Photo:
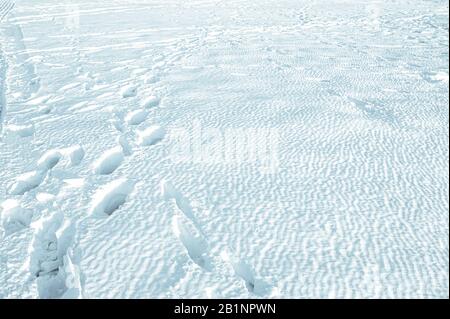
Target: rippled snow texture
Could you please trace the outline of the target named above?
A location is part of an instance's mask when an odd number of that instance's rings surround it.
[[[449,298],[448,101],[448,1],[262,0],[49,1],[19,0],[0,24],[0,108],[1,112],[0,167],[0,298],[406,298]],[[238,139],[243,147],[233,154],[233,145]]]

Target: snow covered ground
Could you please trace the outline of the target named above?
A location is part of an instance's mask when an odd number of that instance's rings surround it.
[[[16,0],[14,9],[0,23],[0,215],[0,298],[240,298],[449,298],[448,1],[402,0],[392,1],[360,0],[200,0],[96,1]]]

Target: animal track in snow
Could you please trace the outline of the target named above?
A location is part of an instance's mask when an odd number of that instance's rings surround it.
[[[113,181],[99,189],[97,191],[94,195],[90,210],[90,214],[99,216],[104,215],[110,215],[118,209],[125,203],[128,196],[130,195],[134,188],[134,182],[130,181],[124,178]]]
[[[46,176],[47,172],[44,170],[40,171],[33,171],[25,173],[17,177],[15,182],[11,187],[9,191],[10,195],[22,195],[31,190],[39,186],[42,182]]]
[[[160,126],[156,125],[154,125],[142,130],[137,132],[138,138],[137,143],[142,146],[148,146],[153,145],[160,141],[164,138],[165,134],[165,130]]]
[[[138,125],[145,121],[147,117],[148,113],[147,111],[143,110],[136,110],[127,114],[126,118],[125,116],[125,121],[130,125]]]
[[[103,175],[107,175],[110,174],[116,170],[122,162],[124,158],[124,155],[122,151],[122,147],[115,147],[111,149],[104,152],[101,156],[94,164],[93,168],[95,173]]]
[[[201,267],[207,270],[211,270],[211,264],[207,256],[207,244],[201,235],[193,225],[189,225],[189,222],[186,220],[182,220],[182,217],[175,215],[172,221],[172,227],[175,234],[179,239],[185,248],[188,254],[192,261]]]
[[[2,225],[6,235],[13,233],[29,226],[33,215],[32,211],[23,208],[18,200],[10,199],[3,202],[1,206],[2,208],[1,215],[1,219]]]

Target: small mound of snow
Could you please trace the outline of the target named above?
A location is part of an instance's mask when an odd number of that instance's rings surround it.
[[[29,226],[33,215],[31,211],[25,209],[20,205],[19,201],[12,199],[8,199],[2,203],[1,207],[2,207],[1,219],[2,225],[4,229],[6,234],[10,234],[24,228]]]

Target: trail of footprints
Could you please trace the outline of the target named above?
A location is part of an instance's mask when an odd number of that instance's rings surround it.
[[[201,227],[188,200],[168,181],[162,180],[161,185],[161,191],[165,200],[174,203],[176,211],[172,218],[172,229],[174,234],[179,240],[191,260],[204,270],[209,272],[214,270],[207,237]],[[141,108],[130,112],[124,116],[117,114],[110,122],[119,133],[118,142],[119,146],[106,151],[94,164],[94,171],[98,174],[110,174],[116,170],[123,161],[125,156],[131,155],[133,149],[124,134],[127,127],[137,126],[146,121],[149,114],[148,109],[158,106],[161,101],[159,97],[152,95],[141,102]],[[125,203],[128,197],[133,191],[135,183],[125,178],[112,181],[98,189],[93,197],[89,213],[94,216],[110,216]],[[234,272],[244,283],[249,292],[255,292],[255,286],[257,282],[252,268],[242,260],[235,257],[230,252],[221,258],[231,265]],[[136,139],[134,144],[140,146],[150,146],[154,145],[163,139],[166,133],[165,129],[158,125],[152,125],[142,129],[135,130]],[[136,96],[138,87],[134,85],[127,85],[120,92],[121,98],[132,98]],[[159,79],[156,75],[152,74],[145,79],[145,83],[156,83]]]
[[[31,275],[36,279],[39,298],[82,298],[84,279],[78,265],[80,261],[80,253],[75,246],[76,225],[59,211],[51,212],[32,224],[33,212],[23,207],[19,199],[8,199],[2,203],[2,225],[6,236],[31,225],[35,231],[29,249],[28,265]],[[126,130],[130,129],[135,138],[133,145],[142,147],[155,145],[165,137],[166,132],[164,128],[156,124],[140,129],[133,129],[148,120],[149,109],[159,106],[161,100],[158,96],[150,95],[140,103],[141,108],[131,111],[124,116],[117,114],[110,122],[118,133],[117,146],[107,150],[92,164],[92,173],[99,175],[109,175],[114,173],[128,156],[132,154],[133,148],[126,135]],[[175,211],[172,220],[172,228],[173,232],[185,249],[188,256],[196,265],[209,272],[214,270],[207,237],[201,227],[188,200],[168,181],[161,181],[161,190],[165,200],[174,203]],[[72,167],[79,165],[86,154],[80,144],[63,149],[49,150],[42,155],[36,164],[36,169],[18,176],[9,188],[9,194],[16,197],[38,188],[46,179],[53,168],[65,157]],[[87,216],[104,217],[110,216],[122,206],[133,191],[136,182],[120,177],[98,188],[93,195]],[[249,292],[254,292],[256,283],[253,270],[246,263],[227,252],[222,257],[231,267],[236,275],[243,280]],[[137,95],[138,85],[126,85],[120,92],[121,98],[132,98]],[[21,127],[9,126],[9,130],[22,137],[31,136],[34,132],[33,127]],[[159,75],[151,73],[144,79],[144,83],[149,84],[159,81]],[[43,194],[36,194],[36,199],[46,200]]]
[[[173,202],[175,207],[175,212],[172,218],[172,228],[174,233],[184,247],[188,255],[192,261],[206,271],[214,271],[213,257],[211,256],[207,237],[201,228],[188,199],[186,198],[168,181],[163,180],[161,183],[161,192],[165,200],[169,202]],[[221,253],[221,259],[230,265],[235,275],[242,280],[249,292],[258,294],[263,293],[261,287],[263,283],[257,280],[253,269],[243,260],[237,257],[228,250]]]
[[[82,297],[81,276],[77,265],[78,259],[74,252],[76,248],[73,241],[75,236],[75,225],[60,212],[56,209],[46,209],[43,213],[44,217],[32,223],[33,211],[23,207],[20,197],[37,188],[50,176],[50,172],[61,160],[66,159],[69,166],[79,165],[84,157],[84,149],[78,145],[62,149],[48,150],[38,160],[34,171],[25,173],[17,177],[10,187],[8,193],[17,198],[5,200],[2,204],[2,224],[5,236],[31,226],[35,231],[29,249],[29,258],[27,262],[27,266],[32,277],[36,279],[39,298],[78,298]],[[36,200],[41,198],[36,193]]]
[[[80,253],[75,251],[74,240],[77,226],[63,215],[62,211],[46,211],[43,217],[33,223],[33,211],[23,207],[19,198],[5,200],[2,205],[1,223],[5,237],[30,226],[35,230],[29,249],[29,258],[27,262],[27,266],[32,277],[36,279],[39,298],[83,298],[83,279],[78,266]],[[147,109],[158,106],[160,99],[152,95],[141,103],[142,109],[132,111],[123,118],[118,117],[112,120],[113,125],[120,134],[117,139],[117,146],[105,151],[92,165],[93,174],[106,175],[112,174],[128,156],[132,155],[132,147],[124,134],[125,125],[136,126],[142,123],[147,119],[148,113]],[[38,188],[49,177],[49,173],[64,157],[73,166],[79,165],[85,156],[84,149],[79,145],[61,149],[54,149],[46,152],[37,160],[35,169],[17,176],[8,189],[8,194],[15,197],[22,196]],[[102,217],[111,215],[124,204],[134,187],[134,182],[124,178],[120,178],[100,187],[93,196],[88,215]],[[149,146],[155,144],[164,138],[165,130],[156,124],[145,129],[136,132],[136,145]],[[9,132],[18,137],[27,137],[34,134],[34,126],[21,126],[9,125]],[[123,98],[136,96],[137,86],[127,86],[120,93]],[[36,193],[36,200],[46,200],[41,193]],[[155,82],[156,78],[152,77],[149,82]]]
[[[154,96],[151,96],[142,103],[142,108],[136,110],[130,111],[127,115],[115,114],[115,118],[110,121],[119,134],[117,138],[117,146],[105,151],[93,164],[93,173],[101,175],[109,175],[118,169],[127,156],[132,155],[133,149],[125,134],[127,126],[133,130],[133,127],[145,122],[149,113],[146,108],[158,106],[160,99]],[[135,183],[125,178],[119,178],[99,188],[93,196],[90,209],[89,214],[97,217],[104,216],[110,216],[125,203],[128,197],[133,191]],[[135,145],[142,146],[150,146],[156,144],[164,138],[165,134],[165,130],[159,125],[153,125],[133,133],[136,137]],[[121,98],[130,98],[136,96],[138,87],[134,85],[127,85],[120,92]]]

